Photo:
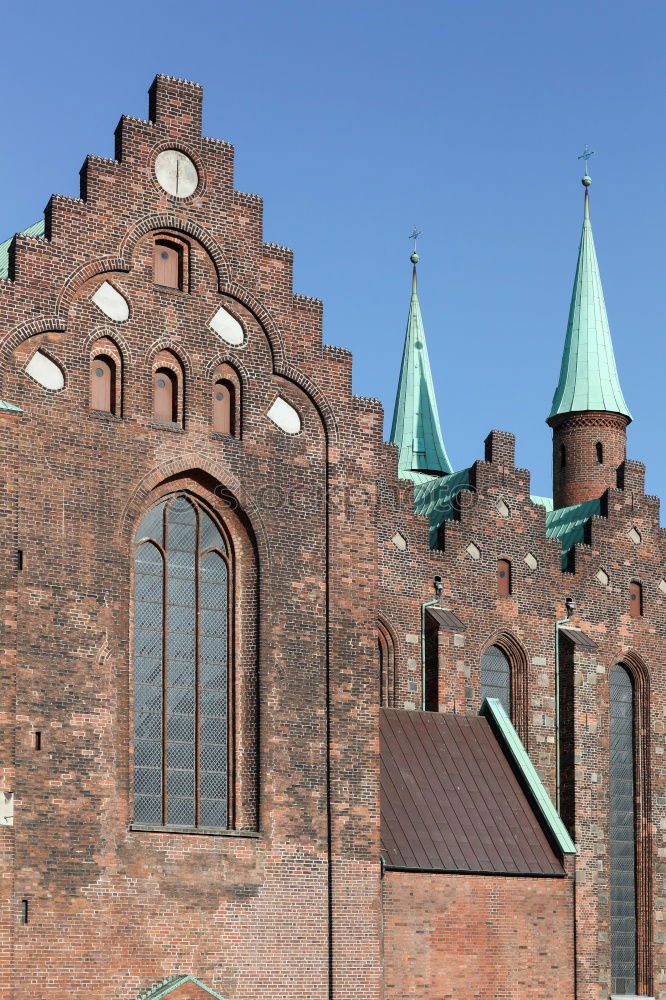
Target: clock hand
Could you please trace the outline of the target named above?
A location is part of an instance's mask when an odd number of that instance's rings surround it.
[[[176,165],[176,194],[178,194],[179,180],[179,161],[177,158]]]

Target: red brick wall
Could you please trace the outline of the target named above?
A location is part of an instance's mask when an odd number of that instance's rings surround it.
[[[7,478],[0,506],[3,606],[0,700],[0,788],[16,791],[15,825],[0,828],[0,859],[9,875],[0,885],[0,967],[12,984],[12,1000],[82,1000],[93,994],[128,1000],[174,971],[191,973],[232,1000],[324,1000],[333,982],[336,997],[378,997],[380,984],[377,696],[374,641],[376,550],[372,510],[349,502],[355,484],[373,479],[374,442],[382,428],[378,402],[351,397],[351,356],[321,344],[321,302],[292,294],[292,251],[261,242],[261,199],[233,191],[233,151],[229,144],[201,137],[201,88],[161,76],[151,92],[152,122],[123,118],[117,130],[116,161],[88,158],[82,175],[82,199],[54,197],[47,211],[48,240],[17,238],[9,280],[0,281],[1,396],[23,407],[23,414],[2,420],[0,464]],[[132,830],[131,738],[132,702],[131,608],[132,540],[143,511],[163,494],[180,489],[195,492],[228,522],[239,564],[235,738],[239,811],[235,831],[217,836]],[[118,417],[89,411],[89,348],[103,336],[113,337],[123,358],[122,412]],[[152,420],[152,358],[166,347],[180,357],[185,381],[184,425],[168,427]],[[212,374],[223,361],[236,367],[242,390],[240,438],[216,436],[211,425]],[[169,197],[156,184],[152,166],[157,150],[176,145],[195,158],[203,186],[184,202]],[[187,291],[156,287],[151,276],[151,233],[174,232],[189,243]],[[48,393],[24,374],[25,362],[39,346],[66,372],[63,391]],[[105,278],[124,294],[132,312],[124,324],[107,321],[90,299]],[[247,343],[229,348],[207,326],[222,303],[245,325]],[[286,436],[265,415],[278,392],[298,409],[304,426],[300,435]],[[29,923],[21,923],[21,900],[29,900]],[[24,569],[16,571],[16,548],[25,550]],[[42,750],[34,749],[34,730],[42,731]]]
[[[377,999],[381,988],[377,701],[377,619],[395,640],[394,705],[405,709],[421,705],[421,604],[434,598],[433,577],[442,577],[442,604],[457,613],[466,628],[437,635],[435,701],[443,711],[478,712],[481,654],[495,640],[521,652],[521,735],[550,794],[556,794],[554,625],[569,594],[578,602],[574,622],[597,641],[597,650],[584,657],[564,651],[563,743],[568,816],[578,843],[578,997],[593,1000],[608,991],[608,673],[614,662],[628,657],[644,679],[640,738],[644,784],[641,805],[643,987],[666,999],[666,941],[654,930],[666,917],[663,860],[666,850],[666,777],[661,762],[665,724],[666,547],[656,499],[645,495],[642,466],[626,461],[603,497],[602,510],[563,574],[559,541],[545,538],[545,509],[530,502],[530,473],[515,466],[512,434],[492,432],[482,461],[474,462],[458,519],[447,521],[431,551],[427,521],[413,514],[413,486],[397,479],[396,448],[385,444],[380,403],[352,396],[350,353],[322,345],[322,303],[292,293],[292,251],[262,242],[262,200],[233,190],[233,149],[200,135],[201,89],[160,77],[151,94],[151,121],[123,118],[117,130],[116,160],[87,159],[79,199],[54,196],[47,209],[47,240],[18,237],[11,254],[11,279],[0,281],[0,396],[24,410],[1,420],[0,580],[3,598],[0,655],[0,782],[15,795],[15,825],[0,828],[0,971],[13,982],[13,1000],[84,1000],[93,992],[124,1000],[175,971],[191,972],[232,1000]],[[238,830],[218,837],[131,830],[131,546],[139,516],[159,494],[179,487],[204,495],[227,518],[245,567],[242,607],[238,609]],[[447,879],[441,884],[487,886],[487,911],[470,915],[457,944],[475,954],[488,938],[494,892],[516,936],[494,938],[495,964],[511,969],[523,953],[515,947],[547,887],[565,899],[570,881]],[[114,417],[89,412],[89,349],[109,335],[123,356],[122,414]],[[151,414],[151,365],[157,352],[169,348],[181,358],[185,383],[184,427],[156,425]],[[221,362],[234,365],[242,391],[240,438],[222,438],[211,429],[211,377]],[[158,150],[182,147],[195,158],[203,186],[182,204],[159,190],[151,168]],[[150,238],[156,231],[175,233],[188,243],[188,292],[153,287]],[[384,912],[389,939],[399,948],[398,922],[417,952],[429,899],[407,896]],[[67,383],[59,393],[46,393],[24,374],[25,361],[39,345],[64,368]],[[104,278],[113,281],[128,298],[132,315],[123,325],[106,321],[89,299]],[[226,348],[207,325],[221,303],[236,315],[249,333],[243,348]],[[266,411],[279,391],[301,412],[303,433],[286,436],[267,420]],[[497,558],[512,560],[513,594],[497,595]],[[643,582],[644,617],[629,617],[628,585],[633,578]],[[404,876],[392,883],[421,893],[432,877]],[[533,976],[549,976],[550,951],[532,956]],[[570,983],[572,954],[566,951],[559,971]],[[21,899],[29,900],[30,921],[20,923]],[[42,751],[34,749],[34,730],[42,731]],[[16,549],[24,550],[24,568],[17,571]]]
[[[385,985],[387,1000],[517,1000],[570,1000],[574,996],[573,957],[572,883],[569,879],[521,878],[387,872],[383,880]]]
[[[553,494],[555,509],[598,498],[605,489],[617,487],[617,470],[626,458],[626,435],[627,419],[621,415],[602,412],[571,413],[553,419]],[[602,462],[598,463],[596,446],[599,442],[602,446]],[[561,447],[566,448],[566,464],[562,467],[561,456]]]

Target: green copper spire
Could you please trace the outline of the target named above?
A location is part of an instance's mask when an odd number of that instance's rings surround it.
[[[560,375],[548,420],[567,413],[585,411],[606,411],[621,414],[631,419],[619,382],[590,220],[588,188],[591,182],[587,172],[582,180],[585,187],[583,226]]]
[[[398,469],[400,477],[422,482],[436,475],[445,475],[453,471],[446,453],[442,437],[417,289],[416,266],[419,258],[415,251],[411,257],[413,264],[412,292],[399,380],[390,439],[399,449]]]

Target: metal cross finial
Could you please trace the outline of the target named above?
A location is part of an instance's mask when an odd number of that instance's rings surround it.
[[[409,239],[413,240],[413,252],[416,253],[416,242],[418,238],[422,235],[422,232],[418,230],[415,225],[411,234],[410,235]]]
[[[583,159],[585,162],[585,168],[587,173],[587,168],[588,162],[591,156],[595,155],[595,151],[590,150],[590,146],[586,143],[584,148],[584,152],[578,156],[578,160]]]

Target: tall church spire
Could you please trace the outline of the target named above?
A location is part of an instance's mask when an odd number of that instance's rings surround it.
[[[559,382],[555,392],[548,422],[560,414],[585,411],[604,411],[621,414],[632,420],[620,386],[589,215],[589,191],[590,177],[586,174],[583,180],[585,186],[583,226]]]
[[[617,485],[617,468],[626,458],[626,428],[631,418],[619,381],[590,220],[589,197],[590,176],[586,173],[582,181],[585,188],[583,225],[559,381],[547,421],[553,429],[553,484],[555,509],[598,498],[606,489]],[[591,155],[586,148],[585,159]]]
[[[444,475],[453,471],[446,453],[442,437],[417,289],[416,265],[420,258],[414,249],[411,259],[413,264],[412,289],[404,347],[390,439],[399,449],[398,468],[400,477],[421,482],[434,475]]]

